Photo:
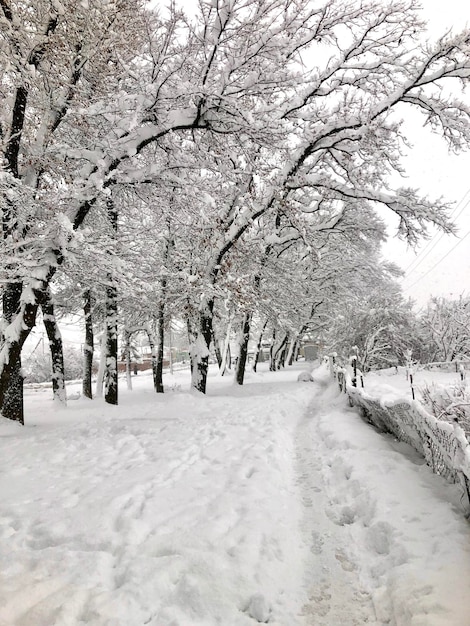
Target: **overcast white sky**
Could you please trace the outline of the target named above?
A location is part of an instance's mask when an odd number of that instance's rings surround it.
[[[384,248],[384,256],[394,261],[407,271],[402,282],[405,294],[412,297],[419,306],[423,306],[431,295],[450,297],[458,297],[461,293],[470,294],[470,152],[457,155],[449,154],[445,142],[421,127],[410,125],[411,138],[415,146],[412,154],[405,163],[409,174],[409,185],[418,187],[432,198],[442,196],[449,200],[454,201],[456,206],[454,217],[459,230],[457,237],[437,234],[429,243],[425,241],[414,253],[404,244],[392,238]],[[470,3],[466,0],[422,0],[423,12],[429,24],[430,38],[434,39],[450,27],[457,33],[470,23]],[[470,101],[470,89],[465,97]],[[392,221],[388,232],[393,233]]]

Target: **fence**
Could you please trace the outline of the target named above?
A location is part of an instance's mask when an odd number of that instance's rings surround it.
[[[341,391],[348,395],[350,406],[358,406],[362,416],[382,432],[390,433],[400,440],[412,446],[424,459],[433,472],[460,486],[462,491],[462,506],[467,516],[470,516],[470,444],[462,428],[456,423],[451,423],[438,420],[426,411],[418,401],[400,400],[396,402],[384,402],[367,394],[364,389],[353,386],[345,368],[334,366],[333,371]]]

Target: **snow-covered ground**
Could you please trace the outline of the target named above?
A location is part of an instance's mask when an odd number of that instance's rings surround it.
[[[207,397],[187,393],[187,371],[166,378],[168,394],[155,396],[149,376],[138,375],[133,392],[121,391],[120,407],[106,407],[102,401],[70,400],[67,412],[53,407],[48,389],[28,392],[27,423],[24,428],[4,422],[0,424],[0,626],[242,626],[265,622],[278,626],[348,626],[357,625],[464,626],[470,623],[470,527],[459,511],[456,490],[432,473],[410,448],[372,430],[345,402],[323,367],[315,371],[315,383],[297,383],[300,365],[284,372],[249,374],[243,387],[234,386],[229,379],[211,376]]]
[[[367,373],[364,379],[364,386],[368,394],[375,395],[391,400],[405,398],[412,399],[412,394],[410,381],[406,376],[406,369],[403,367],[399,367],[397,372],[392,368]],[[415,396],[418,401],[421,397],[421,390],[426,387],[432,387],[433,385],[448,386],[459,385],[461,382],[459,373],[451,372],[444,372],[437,370],[415,369],[413,376],[413,384],[415,391]]]

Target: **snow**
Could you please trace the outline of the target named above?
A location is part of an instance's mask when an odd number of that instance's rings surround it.
[[[165,376],[166,395],[153,394],[151,376],[137,375],[132,392],[122,389],[120,407],[110,407],[101,400],[77,399],[66,409],[55,407],[50,389],[27,392],[25,428],[4,420],[0,425],[0,626],[140,626],[239,626],[263,623],[279,626],[330,626],[362,624],[409,626],[462,626],[468,622],[470,571],[470,529],[458,507],[456,488],[432,473],[409,447],[374,431],[348,406],[323,366],[314,372],[314,384],[296,382],[305,362],[281,372],[248,373],[243,388],[211,372],[207,396],[190,394],[188,371]]]
[[[391,402],[398,401],[404,399],[411,400],[412,396],[410,380],[406,378],[406,367],[399,367],[398,372],[393,368],[367,373],[364,378],[364,387],[368,394],[373,396],[380,395],[383,401],[387,400]],[[460,374],[452,372],[445,372],[437,370],[416,369],[413,373],[413,386],[415,390],[417,399],[421,398],[420,391],[426,387],[435,384],[447,386],[460,384]]]

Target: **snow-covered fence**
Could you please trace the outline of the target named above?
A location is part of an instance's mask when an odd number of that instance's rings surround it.
[[[393,434],[398,439],[412,446],[424,459],[433,472],[453,483],[459,484],[462,489],[462,504],[466,514],[470,516],[470,444],[463,429],[456,422],[452,423],[440,421],[426,411],[418,401],[403,399],[396,401],[385,401],[371,396],[363,389],[352,385],[351,380],[345,368],[337,367],[335,373],[340,390],[347,393],[350,405],[359,407],[362,415],[379,430]]]

